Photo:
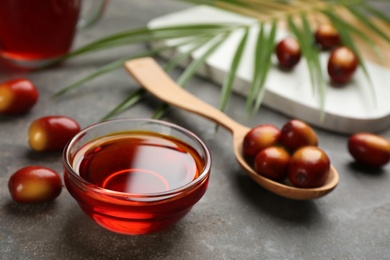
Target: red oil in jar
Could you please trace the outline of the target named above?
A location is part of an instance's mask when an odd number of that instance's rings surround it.
[[[128,234],[143,234],[161,230],[173,224],[186,215],[191,208],[203,195],[207,188],[208,176],[197,185],[186,190],[181,188],[198,178],[205,166],[203,159],[195,149],[188,144],[176,138],[151,132],[137,131],[104,136],[85,145],[69,159],[75,172],[90,185],[129,195],[125,201],[116,197],[98,193],[84,191],[72,182],[69,174],[65,174],[65,183],[72,196],[77,200],[84,211],[103,227],[116,232]]]
[[[24,61],[50,59],[59,57],[67,53],[71,47],[75,32],[81,6],[81,0],[0,0],[0,56],[12,60],[19,60]]]

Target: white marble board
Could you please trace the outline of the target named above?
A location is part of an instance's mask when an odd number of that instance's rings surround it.
[[[312,91],[309,73],[305,62],[302,60],[292,72],[281,71],[275,64],[269,73],[266,83],[266,92],[262,104],[294,118],[298,118],[316,126],[333,131],[347,134],[364,131],[373,132],[379,132],[390,126],[390,76],[389,69],[367,61],[366,65],[375,87],[375,99],[369,89],[369,84],[361,69],[357,71],[352,81],[342,88],[337,88],[327,85],[325,108],[325,119],[320,122],[320,110],[318,98]],[[254,24],[254,19],[207,6],[196,6],[189,9],[159,17],[154,19],[147,25],[151,28],[173,25],[196,23],[225,22],[236,22],[248,24]],[[217,51],[207,59],[205,66],[199,70],[200,74],[209,78],[220,85],[229,69],[230,63],[233,57],[233,53],[240,39],[241,30],[231,35]],[[235,91],[243,95],[247,95],[253,71],[255,38],[256,26],[252,26],[246,49],[238,71],[237,79],[234,86]],[[325,53],[320,56],[325,71],[329,53]],[[200,49],[192,54],[192,59],[197,59],[205,49]],[[286,31],[278,30],[277,39],[287,36]],[[190,46],[185,46],[175,50],[180,53]],[[176,40],[168,40],[162,44],[174,44]],[[172,56],[175,52],[168,52],[165,56]]]

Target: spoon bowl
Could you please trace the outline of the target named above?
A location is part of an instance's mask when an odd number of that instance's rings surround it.
[[[233,146],[236,159],[241,166],[248,174],[251,178],[261,186],[269,191],[286,198],[300,200],[307,200],[319,198],[329,193],[337,186],[339,179],[337,170],[331,166],[328,178],[326,182],[323,186],[315,188],[302,188],[294,187],[288,184],[275,182],[258,174],[254,170],[244,159],[242,149],[244,137],[251,129],[238,123],[219,110],[199,99],[188,92],[179,86],[165,73],[154,59],[150,58],[141,58],[128,61],[125,63],[125,67],[131,76],[136,80],[147,90],[153,95],[167,103],[177,107],[202,116],[207,118],[221,125],[230,131],[233,136]]]

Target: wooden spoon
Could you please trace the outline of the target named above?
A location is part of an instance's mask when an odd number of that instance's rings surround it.
[[[152,58],[141,58],[125,62],[125,66],[128,71],[144,88],[157,97],[167,103],[205,117],[223,126],[231,132],[233,136],[234,151],[237,161],[246,171],[251,178],[264,188],[274,193],[287,198],[301,200],[307,200],[322,197],[331,191],[337,186],[339,179],[336,169],[332,166],[327,181],[322,187],[314,188],[299,188],[276,182],[262,176],[255,172],[253,168],[244,160],[242,150],[242,145],[244,137],[250,129],[238,123],[219,110],[197,98],[176,84],[161,68]]]

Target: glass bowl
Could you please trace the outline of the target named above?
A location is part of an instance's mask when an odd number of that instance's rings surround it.
[[[148,119],[130,118],[105,121],[86,128],[80,132],[68,143],[63,152],[64,180],[67,189],[71,195],[78,203],[82,210],[97,223],[103,227],[114,232],[132,235],[145,234],[164,230],[181,220],[201,198],[207,189],[211,165],[211,157],[208,148],[201,139],[191,132],[179,126],[164,121]]]

